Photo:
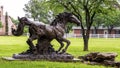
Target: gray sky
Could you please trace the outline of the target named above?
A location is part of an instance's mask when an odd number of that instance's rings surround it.
[[[17,19],[18,16],[21,17],[25,16],[25,12],[23,11],[24,5],[24,4],[28,3],[29,0],[0,0],[0,6],[3,6],[4,10],[4,15],[7,10],[8,14],[9,15],[14,18]]]

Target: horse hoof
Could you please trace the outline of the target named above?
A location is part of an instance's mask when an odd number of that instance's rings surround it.
[[[33,54],[36,55],[38,54],[37,51],[34,51]]]
[[[54,51],[57,53],[58,53],[58,51]]]
[[[64,49],[63,49],[61,53],[62,53],[62,54],[66,52]]]
[[[33,55],[34,53],[35,55],[38,54],[37,50],[35,48],[33,51]]]

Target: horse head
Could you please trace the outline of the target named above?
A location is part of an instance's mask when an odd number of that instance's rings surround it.
[[[51,25],[55,25],[59,23],[63,23],[66,24],[68,22],[77,24],[79,26],[81,23],[79,19],[74,15],[72,13],[64,12],[65,13],[60,13],[56,16],[55,20],[51,23]]]
[[[68,22],[77,24],[79,27],[81,23],[79,19],[74,15],[71,13],[65,12],[63,13],[65,18],[66,18]]]

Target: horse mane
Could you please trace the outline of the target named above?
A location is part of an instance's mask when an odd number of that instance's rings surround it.
[[[55,19],[52,21],[50,25],[55,26],[59,23],[64,23],[62,22],[61,21],[70,15],[71,15],[71,13],[65,12],[62,13],[58,13],[60,14],[56,15]]]
[[[57,15],[53,21],[52,21],[50,25],[54,25],[53,26],[57,25],[57,24],[59,21],[61,14],[60,14],[58,15]]]

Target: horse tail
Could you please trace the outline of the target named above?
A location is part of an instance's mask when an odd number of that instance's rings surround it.
[[[17,29],[11,28],[12,30],[12,34],[16,36],[19,36],[23,34],[24,26],[23,24],[19,23]]]

